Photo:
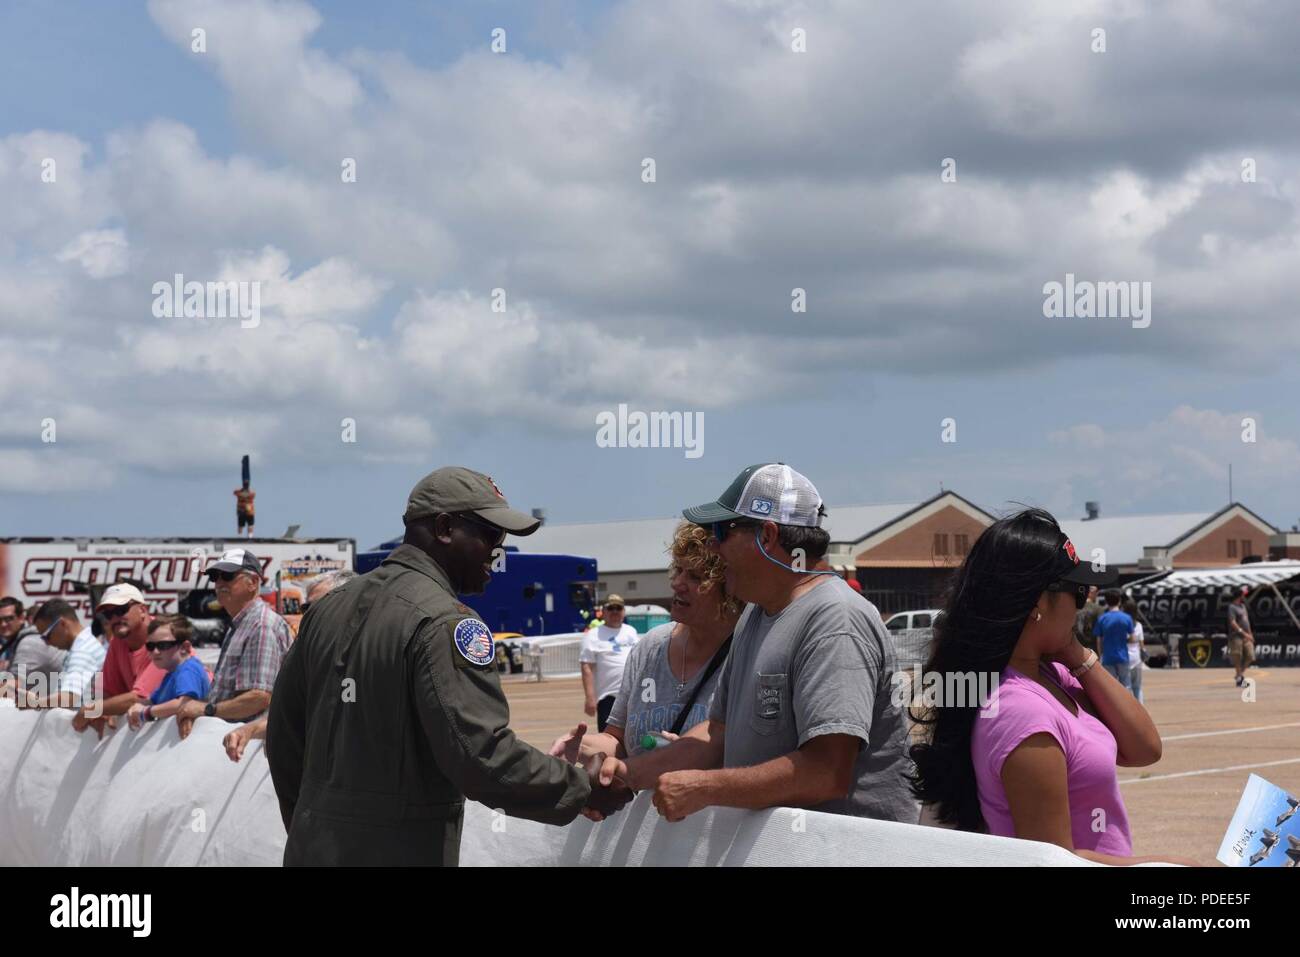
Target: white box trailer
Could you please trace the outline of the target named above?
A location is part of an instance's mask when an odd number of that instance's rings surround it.
[[[0,538],[0,594],[17,597],[28,607],[57,597],[72,603],[84,620],[91,618],[91,587],[129,580],[141,587],[153,614],[177,613],[192,591],[208,591],[203,569],[228,548],[248,548],[261,560],[266,589],[276,589],[277,578],[285,591],[298,590],[309,579],[328,570],[355,568],[356,540],[344,538],[282,539],[260,538],[23,538]],[[195,618],[205,617],[190,601],[183,610]]]

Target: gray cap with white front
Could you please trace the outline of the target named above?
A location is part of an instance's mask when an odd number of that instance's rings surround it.
[[[783,525],[819,528],[825,515],[824,503],[816,488],[806,477],[783,463],[752,465],[742,471],[715,502],[684,509],[682,514],[689,521],[700,526],[742,518],[773,522]]]

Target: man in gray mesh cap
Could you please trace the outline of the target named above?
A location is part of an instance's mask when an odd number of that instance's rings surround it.
[[[896,667],[895,652],[877,609],[832,572],[815,570],[828,549],[829,535],[821,526],[826,509],[811,481],[781,462],[745,468],[716,501],[684,510],[686,520],[712,529],[716,548],[726,562],[726,591],[751,604],[742,615],[706,721],[691,728],[678,741],[626,760],[606,759],[599,776],[603,785],[620,778],[634,789],[653,788],[655,808],[672,822],[710,805],[757,809],[784,805],[916,824],[920,810],[904,776],[913,770],[906,754],[906,724],[889,686]]]

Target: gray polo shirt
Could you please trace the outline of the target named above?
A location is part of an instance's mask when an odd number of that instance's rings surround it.
[[[827,734],[848,734],[861,739],[850,796],[821,804],[815,810],[916,824],[920,808],[904,777],[913,767],[906,753],[906,725],[902,711],[893,704],[890,682],[897,665],[894,650],[877,609],[840,579],[830,578],[802,595],[774,617],[753,604],[743,613],[710,710],[710,719],[725,722],[724,767],[754,766],[794,751],[813,738]]]

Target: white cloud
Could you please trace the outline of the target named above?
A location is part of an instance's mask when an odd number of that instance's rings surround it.
[[[257,282],[261,284],[260,302],[262,309],[279,313],[291,320],[353,315],[369,310],[378,303],[390,283],[365,274],[345,258],[332,257],[290,278],[290,259],[284,251],[267,245],[257,254],[241,254],[228,257],[218,272],[217,281]]]
[[[103,279],[122,275],[127,271],[129,260],[129,244],[122,230],[93,230],[82,233],[69,243],[57,254],[56,259],[60,262],[77,261],[91,279]]]
[[[110,487],[117,477],[116,471],[95,457],[65,453],[53,444],[39,450],[7,449],[4,455],[4,467],[0,469],[0,492],[38,492],[47,493],[91,491]]]
[[[166,117],[110,130],[100,148],[66,132],[37,130],[0,138],[0,330],[25,363],[0,380],[0,399],[26,423],[51,404],[50,374],[89,437],[92,410],[174,438],[176,455],[161,455],[145,441],[118,450],[130,467],[196,469],[246,446],[283,458],[335,455],[340,417],[358,419],[363,454],[381,462],[418,454],[490,419],[558,429],[589,428],[593,412],[627,401],[650,408],[725,408],[761,398],[814,396],[882,372],[929,376],[971,370],[1033,370],[1127,352],[1159,368],[1205,368],[1278,376],[1300,345],[1293,309],[1295,261],[1300,252],[1300,169],[1291,135],[1253,113],[1287,91],[1260,93],[1223,134],[1207,128],[1199,65],[1158,39],[1161,26],[1198,49],[1224,35],[1260,63],[1296,31],[1253,32],[1202,5],[1157,4],[1140,20],[1134,3],[948,5],[918,33],[914,10],[855,3],[625,1],[610,9],[589,41],[550,62],[477,48],[436,69],[378,49],[332,55],[314,46],[323,14],[302,0],[151,0],[150,15],[192,69],[212,71],[251,152],[205,143],[194,128]],[[1176,458],[1206,481],[1230,446],[1210,444],[1218,425],[1169,418],[1127,431],[1064,422],[1050,441],[1074,457],[1048,468],[1060,488],[1096,477],[1087,454],[1119,450],[1126,482],[1175,483],[1150,461]],[[1157,304],[1150,331],[1043,321],[1040,288],[1070,271],[1082,278],[1153,280]],[[153,319],[150,287],[181,272],[187,279],[261,282],[262,325]],[[1267,431],[1249,455],[1291,474],[1295,448]],[[1247,143],[1260,162],[1260,182],[1247,187],[1237,175]],[[1108,54],[1087,51],[1091,24],[1109,25]],[[808,28],[809,53],[789,51],[790,25]],[[939,160],[958,159],[958,182],[940,183]],[[809,312],[790,312],[792,287],[808,289]],[[642,157],[657,158],[658,182],[640,181]],[[206,29],[208,53],[190,53],[190,31]],[[58,182],[41,183],[41,162],[56,157]],[[357,183],[339,178],[343,158],[357,159]],[[510,308],[493,314],[488,297],[504,287]]]
[[[1300,479],[1300,445],[1289,435],[1271,433],[1268,418],[1255,411],[1228,412],[1178,405],[1161,418],[1105,430],[1095,424],[1083,423],[1049,434],[1054,445],[1070,454],[1072,462],[1085,463],[1081,471],[1105,483],[1137,485],[1147,494],[1161,486],[1177,485],[1186,481],[1185,469],[1212,483],[1226,483],[1228,463],[1232,463],[1240,476],[1250,475],[1258,482],[1294,482]],[[1249,418],[1256,421],[1255,441],[1242,441],[1247,432],[1243,421]]]

